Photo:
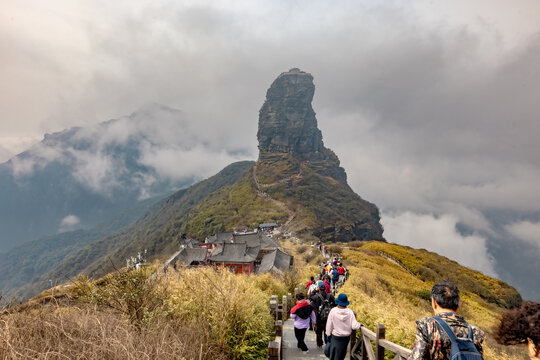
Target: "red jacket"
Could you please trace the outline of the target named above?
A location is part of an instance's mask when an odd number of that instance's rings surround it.
[[[301,301],[297,301],[296,305],[291,309],[290,313],[298,316],[303,319],[306,319],[310,317],[310,313],[315,311],[315,309],[310,303],[305,300],[299,300]]]
[[[326,293],[330,293],[330,286],[326,280],[324,280],[324,281],[326,288]]]
[[[313,283],[314,282],[310,280],[306,285],[305,288],[308,289]]]

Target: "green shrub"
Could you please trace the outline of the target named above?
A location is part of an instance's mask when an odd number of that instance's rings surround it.
[[[164,295],[158,288],[158,281],[149,277],[155,271],[154,267],[144,267],[140,269],[128,271],[118,271],[110,274],[96,284],[93,283],[83,276],[79,276],[72,291],[72,293],[80,299],[108,307],[118,311],[122,314],[126,316],[129,321],[136,326],[140,326],[146,323],[152,318],[163,313],[164,309]]]
[[[289,291],[289,287],[288,282],[284,281],[273,276],[269,273],[258,275],[253,275],[248,278],[254,286],[267,294],[269,298],[271,295],[278,295],[281,299],[281,296],[286,295]]]
[[[210,340],[220,346],[229,359],[260,359],[265,358],[273,324],[269,311],[269,298],[266,293],[252,285],[250,279],[243,275],[235,275],[228,271],[215,271],[210,268],[185,269],[177,273],[173,273],[162,282],[164,289],[167,293],[167,304],[173,317],[180,319],[182,322],[204,328],[209,335]]]
[[[317,251],[311,250],[313,251],[308,252],[304,254],[303,259],[306,263],[310,263],[317,264],[324,262],[324,259],[321,254]]]
[[[341,255],[343,252],[343,250],[341,246],[337,245],[331,245],[327,246],[327,251],[331,254],[337,254]]]
[[[294,269],[284,273],[280,278],[281,282],[284,284],[286,288],[288,293],[294,294],[294,290],[300,282],[302,279],[299,273]]]
[[[431,292],[428,290],[418,290],[416,293],[418,297],[419,297],[425,300],[430,301],[431,299]]]

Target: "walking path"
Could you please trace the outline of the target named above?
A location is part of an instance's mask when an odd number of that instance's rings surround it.
[[[294,319],[289,318],[283,325],[283,359],[287,360],[288,359],[327,359],[322,349],[317,348],[315,331],[306,331],[305,342],[309,350],[307,354],[302,352],[301,350],[297,348],[297,341],[294,334]],[[340,286],[332,287],[332,295],[335,296],[336,290],[344,284],[342,282]],[[341,256],[337,256],[340,262],[341,260]]]
[[[286,205],[286,204],[280,201],[273,198],[267,193],[262,190],[263,187],[267,187],[275,185],[284,181],[287,181],[295,177],[302,177],[301,173],[296,175],[294,175],[289,178],[283,179],[275,183],[271,184],[260,184],[258,179],[256,172],[257,168],[256,164],[253,168],[253,178],[257,188],[257,195],[260,197],[270,201],[276,206],[285,212],[288,212],[289,216],[285,223],[281,225],[281,229],[285,229],[288,224],[296,217],[295,213],[290,210]]]
[[[306,354],[296,347],[297,343],[296,339],[294,335],[293,319],[289,319],[284,323],[283,330],[283,360],[296,359],[327,359],[322,350],[316,347],[316,336],[314,331],[306,331],[305,342],[309,350],[310,351]]]

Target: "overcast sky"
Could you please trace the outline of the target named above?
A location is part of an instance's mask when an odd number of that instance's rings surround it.
[[[0,17],[0,162],[23,150],[46,134],[74,126],[86,126],[127,115],[152,101],[182,110],[192,130],[216,151],[257,156],[256,137],[258,114],[268,87],[278,74],[295,66],[313,74],[316,88],[314,106],[326,146],[338,153],[353,189],[382,209],[387,240],[434,250],[492,275],[509,278],[490,246],[497,239],[504,246],[523,248],[540,256],[540,140],[540,4],[537,0],[417,1],[131,1],[46,1],[4,0]],[[169,151],[168,158],[156,159],[165,170],[177,159]],[[224,159],[202,175],[218,170],[230,157]],[[493,214],[505,213],[502,223],[494,223]],[[193,153],[210,160],[200,148]]]

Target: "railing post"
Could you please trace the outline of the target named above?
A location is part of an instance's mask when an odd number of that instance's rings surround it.
[[[283,322],[281,320],[277,320],[276,322],[275,320],[275,328],[276,336],[283,336]]]
[[[274,319],[275,320],[276,320],[277,312],[277,308],[278,304],[277,303],[277,296],[276,294],[274,299],[274,294],[271,298],[270,303],[270,313]]]
[[[380,346],[379,344],[379,340],[384,339],[385,339],[385,328],[383,324],[379,324],[377,325],[376,334],[376,360],[384,360],[384,354],[385,350],[384,347]]]
[[[299,293],[302,293],[303,295],[304,291],[303,283],[300,283],[299,286]]]
[[[288,310],[290,310],[293,306],[293,300],[291,292],[290,294],[289,292],[287,296],[288,300]]]
[[[284,323],[288,318],[288,299],[286,295],[283,295],[282,298],[282,311],[283,309],[282,315],[282,319],[281,319]]]
[[[284,316],[284,304],[279,304],[278,302],[277,309],[276,320],[283,320]]]

